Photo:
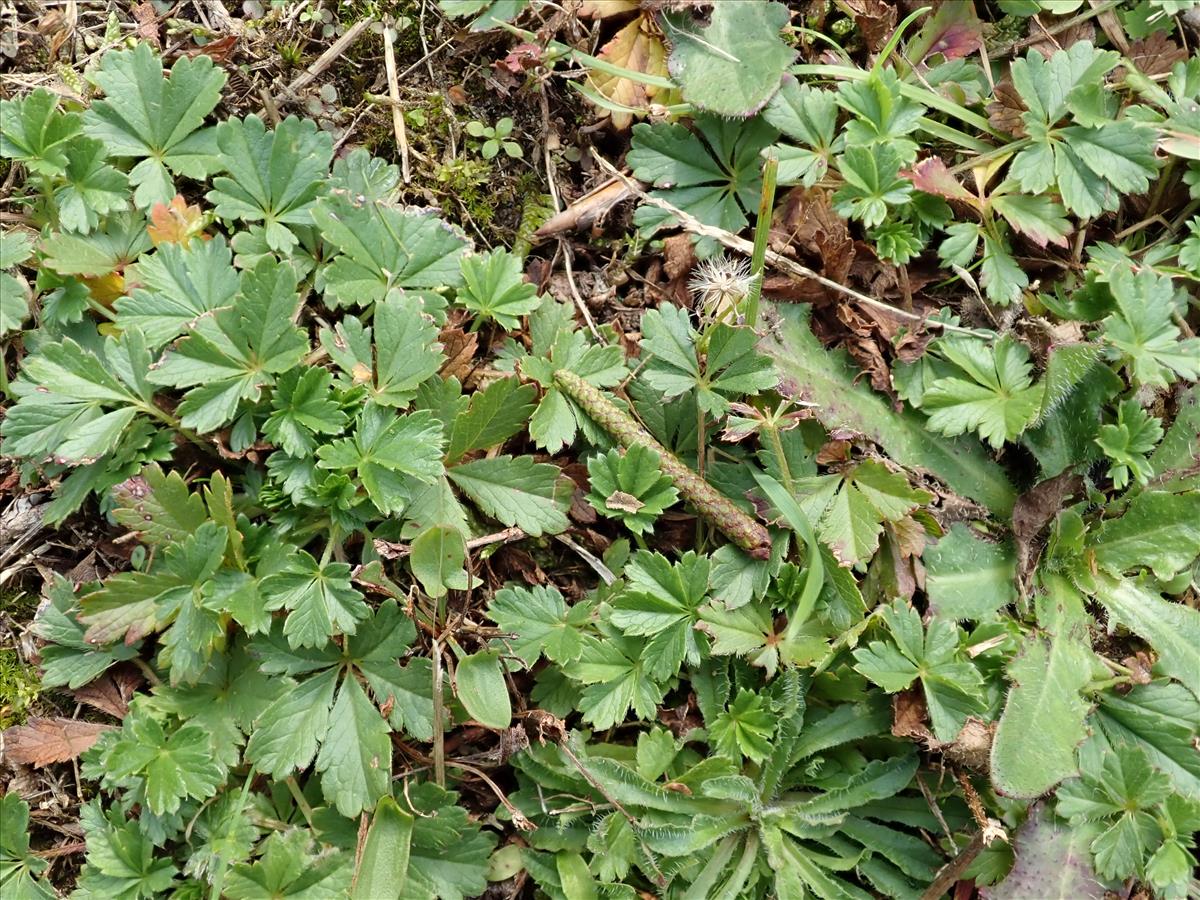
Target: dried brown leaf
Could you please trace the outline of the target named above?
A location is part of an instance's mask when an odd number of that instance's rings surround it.
[[[39,718],[35,717],[29,719],[25,725],[11,727],[1,734],[4,754],[11,762],[39,767],[76,758],[93,745],[103,732],[114,730],[114,726],[60,717]]]
[[[134,669],[116,668],[103,676],[73,691],[75,699],[122,720],[128,711],[128,705],[141,681],[141,677]]]
[[[473,332],[467,332],[459,327],[448,327],[441,330],[439,338],[447,357],[438,373],[444,378],[455,377],[464,383],[474,368],[474,357],[478,347],[478,335]]]
[[[641,15],[622,28],[597,54],[599,59],[631,71],[663,77],[667,76],[667,50],[657,27],[647,15]],[[657,87],[641,84],[620,76],[596,71],[591,71],[588,78],[591,87],[613,103],[637,109],[646,107],[659,91]],[[633,113],[601,110],[601,117],[608,115],[616,129],[625,130],[633,121]]]
[[[868,49],[874,53],[881,49],[893,33],[896,24],[897,8],[895,4],[884,0],[844,0],[846,7],[851,11],[855,25],[863,37]]]

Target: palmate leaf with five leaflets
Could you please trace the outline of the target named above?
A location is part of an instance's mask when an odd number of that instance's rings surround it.
[[[292,647],[322,647],[333,634],[354,634],[358,623],[369,616],[369,611],[362,594],[351,585],[349,564],[337,562],[320,563],[303,550],[291,554],[286,569],[262,579],[260,590],[268,610],[287,609],[288,613],[283,625],[283,633]]]
[[[929,424],[932,429],[951,437],[975,430],[995,448],[1018,436],[1035,421],[1040,412],[1044,393],[1042,386],[1032,386],[1031,367],[1027,347],[1009,336],[1003,336],[990,347],[980,339],[955,337],[943,339],[939,349],[966,377],[952,376],[938,379],[925,391],[921,406],[929,415]]]
[[[129,182],[137,187],[133,198],[139,209],[148,209],[156,203],[168,203],[177,193],[172,174],[201,179],[217,167],[215,155],[217,148],[213,129],[201,129],[204,119],[218,103],[227,76],[207,55],[181,56],[172,67],[169,77],[163,75],[162,61],[144,41],[131,50],[106,52],[91,79],[106,93],[106,99],[95,101],[84,115],[85,133],[101,141],[110,157],[140,159],[129,173]]]
[[[610,621],[625,634],[649,638],[643,651],[642,660],[650,677],[661,683],[676,674],[684,661],[694,667],[700,664],[704,643],[698,639],[695,625],[699,618],[699,609],[707,598],[710,566],[707,558],[690,551],[674,564],[660,554],[639,550],[626,565],[627,586],[614,600]]]
[[[79,114],[59,111],[57,95],[43,88],[39,88],[20,100],[0,100],[0,156],[21,163],[39,175],[55,176],[63,173],[69,162],[67,151],[71,141],[78,135],[82,127]]]
[[[294,648],[278,626],[267,639],[256,639],[250,650],[262,660],[262,671],[271,676],[308,676],[284,692],[257,718],[245,754],[260,770],[282,778],[317,761],[325,800],[336,805],[341,814],[353,817],[387,793],[392,755],[384,746],[390,729],[405,731],[421,741],[433,736],[432,669],[428,659],[414,659],[402,668],[398,662],[415,636],[415,626],[391,599],[367,617],[353,635],[346,638],[344,652],[328,642],[315,649]],[[357,679],[361,676],[375,700],[368,699]],[[386,720],[378,706],[391,709]],[[333,741],[337,749],[324,750]]]
[[[8,455],[37,460],[52,459],[68,465],[91,463],[113,450],[139,414],[154,414],[153,387],[145,382],[152,360],[141,332],[130,328],[119,338],[108,338],[98,355],[68,339],[43,344],[36,353],[25,358],[20,378],[10,386],[19,401],[9,409],[0,429],[4,436],[3,452]]]
[[[125,175],[103,161],[107,154],[102,141],[76,137],[70,143],[66,152],[67,164],[54,193],[54,201],[58,212],[59,222],[64,230],[86,233],[98,227],[102,215],[125,209],[128,204],[128,183]]]
[[[327,369],[312,368],[302,372],[297,369],[284,373],[277,383],[271,399],[272,412],[263,425],[263,434],[291,456],[299,458],[312,455],[316,448],[316,435],[339,434],[349,420],[332,394],[333,376]]]
[[[642,534],[653,529],[654,522],[663,511],[677,501],[678,494],[670,477],[661,472],[659,455],[652,449],[639,445],[635,445],[625,452],[613,450],[603,455],[590,458],[587,464],[591,491],[587,496],[588,503],[605,517],[618,519],[635,534]]]
[[[787,137],[806,146],[778,143],[772,148],[779,160],[778,179],[779,184],[800,184],[810,189],[827,174],[830,159],[842,146],[842,139],[836,132],[838,109],[834,92],[820,89],[807,85],[801,86],[794,76],[785,75],[779,90],[771,99],[762,113],[763,118]]]
[[[136,286],[130,294],[120,297],[114,306],[118,316],[117,321],[123,328],[132,326],[141,329],[151,347],[158,347],[184,333],[189,325],[204,314],[232,304],[239,289],[239,274],[232,264],[232,254],[224,238],[219,236],[209,241],[191,241],[186,247],[172,243],[164,243],[153,253],[142,257],[126,271]]]
[[[1116,303],[1114,312],[1103,320],[1101,337],[1110,358],[1119,361],[1128,371],[1135,384],[1167,387],[1179,378],[1200,379],[1200,337],[1180,338],[1181,332],[1173,317],[1176,312],[1175,290],[1171,279],[1146,268],[1136,273],[1123,265],[1114,269],[1108,282]]]
[[[216,213],[221,219],[263,223],[265,240],[270,249],[286,255],[298,244],[298,239],[286,225],[312,225],[311,210],[324,185],[332,154],[333,139],[328,133],[317,129],[315,122],[290,116],[270,131],[257,116],[252,115],[242,120],[230,119],[217,126],[216,133],[220,164],[229,175],[214,178],[206,199],[214,205]]]
[[[158,897],[169,890],[178,872],[173,859],[156,855],[153,841],[142,832],[137,821],[128,819],[118,807],[104,812],[99,798],[81,807],[80,818],[87,844],[86,863],[78,880],[79,891],[83,896],[104,897],[117,897],[123,900],[137,900]]]
[[[623,721],[631,710],[639,719],[652,719],[666,690],[649,676],[650,665],[643,656],[644,641],[624,636],[615,630],[598,638],[587,634],[579,658],[562,668],[569,677],[585,685],[578,707],[585,721],[600,729],[610,728]]]
[[[320,200],[312,210],[312,216],[325,239],[341,251],[326,270],[325,293],[327,302],[334,306],[362,306],[381,299],[394,287],[413,289],[456,287],[462,283],[459,260],[470,244],[460,233],[429,212],[415,209],[399,209],[377,202],[366,202],[358,205],[345,196],[338,195]]]
[[[579,602],[568,607],[561,593],[554,587],[536,586],[529,588],[516,586],[503,588],[495,594],[488,608],[488,613],[499,628],[514,635],[506,644],[511,647],[512,652],[531,666],[542,655],[561,666],[579,657],[583,647],[582,627],[591,619],[592,609],[591,603]]]
[[[882,615],[893,639],[889,642],[874,641],[854,651],[855,669],[891,694],[909,688],[915,680],[921,680],[935,736],[942,741],[950,741],[957,737],[968,716],[985,712],[983,680],[977,667],[961,655],[958,629],[951,621],[935,618],[923,629],[919,613],[900,599],[883,610]]]
[[[296,365],[310,346],[304,334],[294,323],[300,306],[295,273],[290,266],[266,258],[253,269],[242,274],[240,292],[233,305],[199,318],[184,338],[158,362],[148,376],[154,383],[189,389],[178,408],[184,426],[203,432],[215,430],[234,419],[242,402],[259,400],[263,388],[272,385],[275,377]]]
[[[757,208],[761,184],[760,151],[775,141],[778,132],[757,118],[745,124],[703,115],[694,120],[695,133],[678,123],[637,124],[633,127],[632,144],[627,159],[635,178],[655,185],[653,196],[659,196],[703,222],[736,233],[747,225],[747,212]],[[671,214],[651,206],[641,206],[635,214],[635,222],[646,235],[673,224]],[[697,253],[704,258],[718,251],[718,245],[706,237],[697,243]]]
[[[521,258],[501,248],[482,254],[465,254],[461,260],[463,287],[457,292],[456,299],[471,311],[486,319],[492,319],[506,329],[516,329],[520,323],[519,317],[529,314],[541,303],[536,286],[523,280]]]
[[[259,847],[259,857],[252,863],[239,863],[233,866],[226,879],[224,893],[232,900],[259,900],[266,897],[305,898],[309,900],[338,900],[345,897],[353,876],[353,859],[349,854],[337,852],[331,853],[316,844],[311,834],[302,828],[270,833]]]
[[[197,725],[188,724],[170,733],[140,704],[135,704],[122,723],[121,732],[104,734],[98,746],[98,765],[103,769],[105,781],[112,784],[138,778],[150,810],[158,815],[174,813],[185,798],[202,800],[213,795],[224,780],[225,770],[213,759],[207,733]]]
[[[648,384],[670,399],[695,389],[698,406],[715,417],[724,414],[731,400],[774,387],[778,379],[768,359],[755,352],[756,337],[752,330],[717,323],[708,333],[707,351],[702,365],[696,349],[698,334],[691,324],[686,310],[665,304],[658,309],[648,311],[642,318],[643,338],[641,344],[643,353],[651,355],[642,376]]]
[[[354,473],[375,506],[385,515],[401,513],[421,484],[430,484],[443,474],[442,453],[444,437],[440,422],[426,409],[402,416],[387,408],[369,402],[359,415],[353,435],[322,446],[317,450],[317,464],[320,468]]]
[[[346,390],[362,384],[371,399],[378,405],[405,408],[416,395],[418,386],[437,373],[445,357],[437,341],[438,329],[414,298],[393,291],[376,305],[372,326],[365,326],[357,316],[348,317],[331,329],[321,329],[320,342],[341,371],[339,386]]]

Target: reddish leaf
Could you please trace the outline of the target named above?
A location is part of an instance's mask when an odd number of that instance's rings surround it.
[[[177,194],[169,204],[157,203],[152,207],[150,215],[152,225],[147,226],[147,233],[155,247],[164,243],[174,243],[186,248],[194,236],[206,241],[209,236],[203,233],[204,221],[200,208],[196,205],[187,205],[182,195]]]
[[[908,171],[901,174],[910,179],[918,190],[950,200],[955,200],[967,203],[977,209],[980,201],[964,188],[951,173],[940,157],[933,156],[919,161]]]
[[[957,0],[940,4],[934,14],[928,18],[922,28],[906,48],[906,55],[913,64],[920,64],[930,57],[939,54],[947,61],[964,57],[979,50],[982,45],[983,24],[977,15],[972,0]]]
[[[12,727],[2,732],[4,753],[9,760],[15,763],[38,767],[57,762],[63,762],[76,758],[93,745],[104,731],[114,730],[114,726],[87,722],[59,717],[48,718],[30,718],[26,725]]]
[[[141,681],[141,677],[136,671],[126,668],[117,668],[98,679],[73,691],[75,699],[122,720],[128,711],[128,704]]]

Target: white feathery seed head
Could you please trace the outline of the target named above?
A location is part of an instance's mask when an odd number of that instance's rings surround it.
[[[748,294],[752,283],[752,278],[749,260],[737,259],[722,254],[700,262],[696,267],[689,281],[689,288],[705,315],[714,319],[737,321],[742,313],[741,305]]]

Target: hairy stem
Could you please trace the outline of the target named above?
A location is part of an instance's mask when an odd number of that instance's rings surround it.
[[[663,471],[672,479],[680,493],[692,504],[698,513],[754,559],[768,559],[771,547],[769,532],[764,526],[742,511],[732,502],[681,462],[631,417],[612,403],[597,389],[569,370],[558,370],[554,377],[561,389],[581,406],[588,415],[626,449],[636,445],[646,446],[659,454]]]

